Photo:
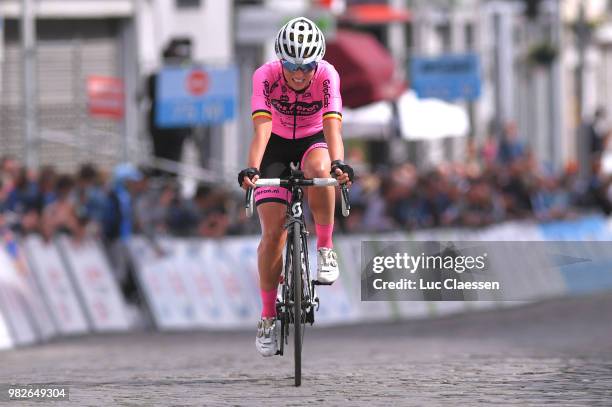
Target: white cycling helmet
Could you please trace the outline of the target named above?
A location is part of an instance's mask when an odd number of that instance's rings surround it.
[[[277,57],[297,65],[302,65],[314,62],[318,62],[322,59],[325,52],[325,40],[323,34],[314,22],[304,17],[299,17],[291,20],[284,25],[278,32],[275,43],[275,50]]]

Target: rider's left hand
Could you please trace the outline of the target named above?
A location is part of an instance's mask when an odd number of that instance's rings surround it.
[[[340,160],[334,160],[332,163],[332,175],[337,179],[340,184],[345,184],[350,187],[354,178],[354,173],[352,167]]]

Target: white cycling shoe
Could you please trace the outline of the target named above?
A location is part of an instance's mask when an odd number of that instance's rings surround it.
[[[278,336],[276,318],[262,318],[257,324],[257,333],[255,343],[257,350],[262,356],[267,357],[275,355],[278,349]]]
[[[339,271],[337,259],[337,255],[333,249],[323,247],[318,249],[317,254],[317,282],[324,284],[331,284],[336,281],[339,275]]]

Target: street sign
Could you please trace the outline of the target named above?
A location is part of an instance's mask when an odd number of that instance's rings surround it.
[[[158,73],[156,84],[156,125],[161,128],[175,128],[214,124],[219,124],[234,119],[237,110],[238,82],[238,72],[236,66],[231,66],[223,68],[209,68],[193,67],[165,67]]]
[[[237,43],[243,45],[259,45],[267,43],[272,43],[279,29],[286,23],[296,16],[295,11],[292,7],[290,2],[283,2],[278,5],[288,4],[283,7],[241,6],[237,8],[236,12],[235,37]],[[305,11],[300,14],[310,19],[321,29],[327,41],[334,37],[336,30],[336,21],[334,16],[329,10],[313,8]]]
[[[124,97],[124,84],[121,78],[92,75],[87,78],[88,109],[90,117],[107,118],[117,120],[123,120],[125,108]]]
[[[458,100],[475,100],[479,98],[481,90],[481,74],[479,56],[473,52],[465,54],[448,54],[436,57],[412,57],[411,62],[411,86],[420,98],[435,98],[449,101]]]

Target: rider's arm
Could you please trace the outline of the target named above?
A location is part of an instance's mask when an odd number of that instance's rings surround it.
[[[342,103],[340,89],[340,79],[336,70],[330,65],[327,71],[327,84],[324,83],[323,90],[325,94],[324,100],[323,119],[323,130],[327,145],[331,161],[333,162],[337,160],[344,161],[344,148],[341,135],[342,121]],[[337,180],[341,183],[348,183],[350,185],[348,174],[344,173],[340,170],[336,169]]]
[[[248,167],[251,168],[259,169],[267,144],[271,135],[272,123],[271,118],[265,117],[254,117],[253,121],[255,130],[254,136],[249,150],[248,159]],[[259,175],[254,175],[252,179],[247,176],[242,177],[243,182],[241,184],[244,189],[251,188],[255,188],[255,182],[259,179]],[[242,171],[239,175],[239,178],[242,174]]]
[[[252,78],[253,90],[251,101],[252,112],[252,116],[254,127],[254,134],[249,151],[248,158],[248,167],[259,169],[264,152],[271,135],[272,127],[272,113],[270,109],[269,92],[267,88],[269,82],[268,77],[267,66],[265,65],[255,71]],[[243,188],[255,187],[254,183],[247,177],[243,177]],[[256,181],[259,177],[255,176],[252,181]]]
[[[338,160],[344,160],[344,148],[342,139],[341,134],[341,120],[334,118],[327,118],[323,120],[323,130],[329,153],[331,161]]]
[[[258,168],[259,169],[264,152],[271,135],[272,121],[269,117],[257,117],[253,120],[255,132],[250,148],[248,158],[248,167]]]
[[[328,119],[324,119],[323,125],[323,129],[330,157],[332,163],[337,160],[344,161],[344,148],[341,136],[341,120],[330,118]],[[349,187],[352,183],[348,174],[343,172],[339,169],[335,170],[337,180],[342,184],[346,183]]]
[[[330,65],[326,65],[322,74],[326,76],[323,82],[324,104],[322,112],[323,124],[323,130],[327,145],[331,161],[338,160],[344,160],[344,151],[343,142],[341,137],[342,109],[342,102],[340,90],[340,79],[338,74],[334,67]]]

